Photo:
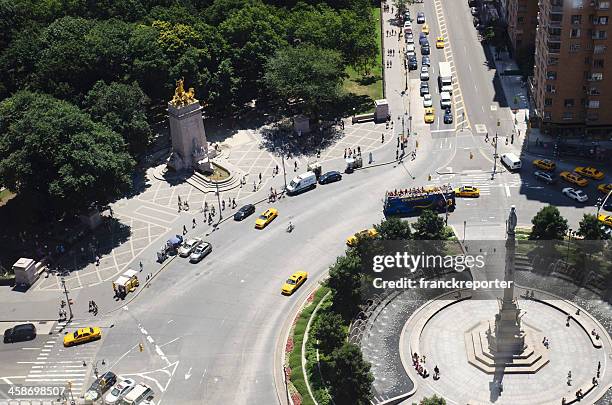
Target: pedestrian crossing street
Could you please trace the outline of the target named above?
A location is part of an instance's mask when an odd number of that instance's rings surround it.
[[[23,383],[25,385],[51,385],[68,387],[69,382],[74,396],[82,394],[86,389],[88,375],[92,372],[95,356],[99,346],[96,342],[89,343],[67,348],[63,347],[63,338],[64,334],[62,330],[67,322],[59,322],[54,326],[52,333],[46,341],[38,356],[34,361],[24,362],[32,365]],[[66,331],[72,331],[76,328],[87,326],[78,324],[80,322],[71,322]]]

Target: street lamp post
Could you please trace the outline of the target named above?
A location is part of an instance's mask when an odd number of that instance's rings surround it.
[[[467,222],[465,219],[463,225],[464,225],[463,230],[463,242],[465,242],[466,234],[466,226]]]
[[[494,145],[494,156],[493,154],[494,161],[493,170],[491,178],[491,180],[493,180],[496,172],[498,153],[498,131],[496,128],[496,131],[494,139],[495,144]],[[499,128],[500,124],[499,118],[497,122],[497,128],[498,126]]]
[[[71,321],[73,317],[73,314],[71,306],[71,302],[68,295],[68,291],[66,287],[65,278],[63,277],[61,277],[61,282],[64,293],[66,298],[66,302],[68,306],[69,310],[69,316],[70,314],[69,321]]]
[[[602,200],[601,196],[598,200],[597,207],[597,215],[598,217],[601,207],[605,205],[607,201],[610,197],[612,194],[612,189]]]
[[[218,181],[215,181],[216,189],[216,193],[218,198],[219,212],[219,220],[218,222],[219,224],[222,219],[222,211],[221,206],[220,193],[218,183]]]
[[[566,267],[569,267],[569,255],[571,238],[573,233],[573,231],[570,227],[568,230],[568,240],[567,244],[566,263]]]

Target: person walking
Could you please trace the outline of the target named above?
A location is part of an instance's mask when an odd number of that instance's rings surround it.
[[[142,261],[139,262],[140,271],[141,273],[143,269],[143,265]]]
[[[225,210],[225,200],[222,200],[222,210]]]
[[[384,138],[385,140],[384,134],[385,133],[381,133],[381,143],[384,143]]]
[[[196,227],[196,220],[197,219],[193,218],[192,223],[192,229]]]
[[[234,197],[232,200],[232,208],[236,208],[237,205]]]

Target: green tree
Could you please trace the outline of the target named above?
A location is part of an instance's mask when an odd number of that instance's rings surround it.
[[[103,125],[93,122],[89,115],[67,102],[55,99],[51,96],[24,91],[0,102],[0,183],[23,197],[37,201],[42,210],[52,209],[56,212],[77,213],[93,204],[104,204],[120,196],[130,188],[133,163],[120,136]]]
[[[314,336],[317,341],[317,346],[321,353],[325,355],[329,355],[346,341],[345,323],[341,315],[330,311],[325,311],[320,314],[314,327]]]
[[[582,219],[579,223],[578,235],[587,240],[602,240],[609,239],[608,235],[605,231],[600,221],[598,220],[596,215],[588,214],[584,214]]]
[[[82,40],[95,58],[95,62],[90,65],[89,75],[98,80],[111,81],[123,81],[129,69],[133,57],[130,53],[129,44],[133,33],[134,25],[115,19],[94,22],[90,29]]]
[[[401,240],[410,239],[412,235],[410,224],[407,222],[395,217],[391,217],[381,221],[382,222],[374,227],[379,233],[380,238],[384,240]]]
[[[424,210],[420,215],[417,221],[411,226],[414,230],[414,239],[419,240],[446,240],[447,238],[445,231],[445,224],[443,219],[436,213],[430,210]]]
[[[103,123],[115,132],[122,136],[131,154],[135,156],[145,151],[151,137],[151,130],[147,120],[146,109],[148,99],[136,82],[129,85],[115,82],[107,84],[99,80],[88,93],[85,99],[85,104],[89,113],[95,121]]]
[[[341,256],[336,259],[336,263],[330,267],[327,284],[332,291],[333,297],[333,308],[346,319],[350,319],[358,310],[358,306],[361,301],[361,281],[362,263],[358,254],[349,251],[346,256]]]
[[[423,398],[419,403],[419,405],[446,405],[446,400],[441,397],[439,397],[436,395],[427,398]],[[413,403],[413,405],[418,405],[415,403]]]
[[[407,10],[408,8],[408,4],[412,3],[408,0],[393,0],[393,3],[396,9],[396,15],[400,16],[404,14]]]
[[[329,371],[326,375],[330,381],[330,389],[334,402],[338,405],[369,405],[372,398],[372,385],[374,378],[370,370],[370,364],[364,360],[360,349],[357,345],[350,343],[344,343],[341,347],[335,350],[332,354],[329,364]]]
[[[378,51],[377,38],[375,28],[375,24],[369,6],[367,10],[366,18],[362,18],[363,13],[359,13],[352,10],[340,10],[341,26],[339,33],[340,40],[337,46],[338,50],[342,52],[345,62],[353,67],[359,72],[365,74],[369,74],[371,68],[375,62]]]
[[[566,234],[568,229],[567,220],[562,217],[557,207],[549,205],[549,206],[544,207],[533,217],[532,221],[533,227],[529,239],[534,240],[562,240]]]
[[[286,47],[278,51],[266,66],[265,81],[274,94],[284,101],[295,100],[302,100],[301,108],[303,112],[317,118],[321,109],[337,100],[341,94],[341,84],[345,74],[341,56],[339,52],[332,50],[318,48],[309,44],[296,47]]]
[[[171,66],[171,62],[158,42],[160,32],[154,27],[142,24],[138,24],[133,31],[128,46],[131,64],[129,71],[130,78],[137,81],[144,92],[153,100],[169,99],[171,95],[171,91],[174,86],[174,80],[179,78],[170,78],[168,72]]]

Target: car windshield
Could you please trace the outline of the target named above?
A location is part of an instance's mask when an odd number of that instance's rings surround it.
[[[75,331],[73,335],[73,336],[75,339],[78,338],[79,334],[78,331]]]
[[[116,396],[114,397],[118,396],[121,391],[122,390],[117,387],[114,387],[111,392],[111,395]]]
[[[285,282],[290,285],[294,285],[296,284],[294,280],[290,278],[291,279],[289,279]]]
[[[267,218],[267,216],[263,214],[259,216],[259,219],[266,220]]]

